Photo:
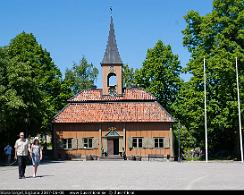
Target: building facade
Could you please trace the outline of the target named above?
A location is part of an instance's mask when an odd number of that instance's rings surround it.
[[[64,158],[85,157],[91,155],[99,158],[104,157],[106,158],[120,156],[124,153],[128,156],[138,156],[146,158],[150,155],[160,155],[169,158],[174,157],[173,150],[173,136],[172,129],[173,117],[159,104],[154,96],[142,89],[134,88],[123,88],[122,81],[122,72],[123,64],[116,43],[113,19],[111,16],[109,35],[104,57],[101,64],[102,68],[102,89],[83,90],[74,97],[68,100],[67,106],[60,111],[54,118],[52,122],[53,126],[54,153],[56,158]]]

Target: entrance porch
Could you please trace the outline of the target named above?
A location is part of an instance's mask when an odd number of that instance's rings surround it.
[[[102,137],[101,153],[102,155],[100,156],[104,157],[115,158],[122,157],[123,148],[124,136],[121,136],[115,129],[111,129],[106,135]]]

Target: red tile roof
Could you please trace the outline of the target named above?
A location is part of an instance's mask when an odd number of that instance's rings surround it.
[[[133,88],[135,89],[125,89],[124,94],[121,96],[114,97],[110,96],[103,96],[101,89],[86,90],[82,91],[74,97],[68,100],[68,105],[54,117],[52,123],[86,123],[109,122],[173,122],[173,119],[169,113],[157,102],[155,97],[149,93],[141,89]]]
[[[167,112],[158,102],[154,101],[155,102],[117,102],[95,103],[69,103],[67,107],[54,118],[53,123],[86,123],[109,122],[173,122],[172,117]]]
[[[114,96],[116,97],[110,96],[103,96],[102,93],[102,89],[83,90],[84,91],[82,91],[74,97],[68,100],[68,102],[74,102],[101,101],[107,101],[134,100],[156,100],[156,98],[152,95],[150,93],[143,91],[145,90],[134,88],[130,89],[125,89],[123,96]]]

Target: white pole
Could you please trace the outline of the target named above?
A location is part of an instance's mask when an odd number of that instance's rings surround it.
[[[204,106],[205,122],[205,159],[207,163],[208,161],[208,141],[207,126],[207,112],[206,108],[207,110],[206,97],[206,70],[205,61],[205,57],[204,60]]]
[[[181,123],[179,128],[178,126],[178,161],[179,163],[181,161],[181,157],[180,152],[181,154],[180,147],[180,133]]]
[[[242,164],[243,162],[243,149],[242,138],[242,134],[241,121],[241,117],[240,106],[240,102],[239,89],[239,85],[238,72],[237,57],[236,58],[236,72],[237,88],[237,92],[238,104],[238,108],[239,124],[239,128],[240,140],[240,144],[241,158]]]

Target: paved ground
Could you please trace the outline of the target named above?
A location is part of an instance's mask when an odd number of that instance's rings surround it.
[[[57,162],[44,163],[40,165],[37,178],[32,178],[31,175],[32,167],[28,166],[26,170],[27,179],[18,179],[18,173],[17,166],[0,166],[0,190],[8,189],[19,190],[21,189],[40,190],[127,190],[192,190],[208,190],[212,189],[217,190],[244,190],[244,164],[237,162],[211,162],[207,163],[203,162],[184,162],[180,163],[176,162],[165,162],[131,161],[63,161]]]

